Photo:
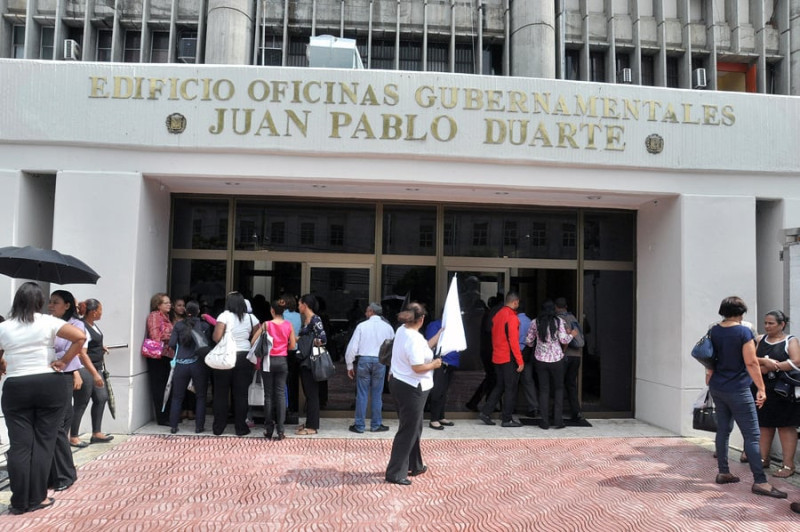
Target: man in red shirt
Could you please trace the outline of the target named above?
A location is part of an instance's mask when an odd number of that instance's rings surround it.
[[[510,292],[505,298],[505,305],[492,317],[492,360],[496,375],[496,384],[479,415],[480,419],[487,425],[495,425],[490,416],[501,396],[503,397],[502,420],[501,427],[520,427],[522,423],[513,419],[519,375],[524,370],[524,364],[519,346],[519,320],[515,312],[519,306],[519,297],[516,293]]]

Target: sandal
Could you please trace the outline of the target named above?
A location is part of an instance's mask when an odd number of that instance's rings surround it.
[[[767,459],[762,459],[762,468],[766,469],[770,467],[771,463],[771,459],[769,458],[765,458]]]
[[[795,474],[795,469],[784,465],[771,476],[778,478],[786,478],[790,477]]]
[[[319,432],[315,429],[305,428],[300,429],[297,430],[295,434],[298,435],[314,435],[318,433]]]

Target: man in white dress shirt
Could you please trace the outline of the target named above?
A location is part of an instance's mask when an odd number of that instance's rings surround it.
[[[380,304],[374,302],[369,304],[365,312],[367,320],[360,323],[355,330],[347,348],[345,357],[349,379],[356,378],[357,392],[355,410],[355,422],[348,428],[351,432],[362,433],[366,430],[365,421],[367,402],[371,399],[371,421],[370,428],[371,432],[379,432],[388,431],[389,427],[382,424],[382,394],[386,367],[379,362],[378,357],[380,348],[384,341],[394,337],[394,332],[391,326],[382,317],[382,308]],[[354,371],[354,362],[358,358],[357,367]]]

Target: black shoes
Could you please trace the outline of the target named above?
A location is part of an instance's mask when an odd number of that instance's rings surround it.
[[[429,426],[431,429],[438,430],[444,430],[444,426],[440,423],[436,422],[438,424],[434,425],[433,423],[435,422],[429,422]]]
[[[89,446],[89,443],[81,441],[80,441],[77,443],[70,442],[70,446],[72,447],[79,448],[85,448]]]
[[[794,502],[790,504],[790,507],[791,511],[796,513],[800,514],[800,502]]]
[[[172,434],[176,434],[177,433],[179,429],[176,427],[171,427],[170,429],[170,433]]]
[[[517,427],[521,427],[522,425],[523,424],[518,421],[513,419],[509,421],[505,421],[501,423],[501,427],[510,428]]]
[[[350,425],[348,429],[351,432],[359,434],[361,434],[365,431],[359,429],[354,425]]]
[[[410,485],[411,485],[411,480],[407,479],[392,480],[387,478],[386,482],[405,486]]]
[[[89,439],[91,444],[101,443],[105,443],[109,442],[114,439],[114,435],[112,435],[107,434],[102,437],[93,436]]]
[[[285,439],[285,433],[279,431],[274,439],[276,441],[280,441]]]
[[[69,482],[69,483],[59,485],[54,488],[54,491],[59,492],[64,491],[68,489],[72,486],[73,482]]]
[[[531,418],[536,418],[540,417],[540,413],[538,409],[534,407],[534,409],[529,410],[526,415]]]
[[[483,421],[484,424],[492,426],[496,425],[496,424],[491,418],[491,417],[481,412],[479,415],[480,420]]]
[[[373,429],[371,429],[371,432],[385,432],[390,430],[390,428],[388,426],[384,425],[379,425],[379,426]]]
[[[738,483],[740,480],[740,478],[730,473],[718,473],[715,480],[716,484],[721,484]]]
[[[766,496],[781,499],[787,498],[788,494],[785,492],[779,490],[772,486],[768,489],[758,487],[754,484],[751,489],[751,491],[753,494]]]
[[[429,470],[428,469],[427,465],[423,465],[423,467],[419,470],[409,472],[410,477],[411,476],[417,476],[425,473]]]

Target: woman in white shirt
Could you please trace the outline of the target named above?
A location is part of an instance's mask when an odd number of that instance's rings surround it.
[[[432,350],[419,330],[423,324],[426,311],[417,303],[411,303],[396,317],[401,324],[396,333],[392,353],[390,389],[398,411],[399,426],[393,442],[390,460],[387,466],[385,477],[387,482],[402,485],[411,485],[408,475],[415,476],[426,472],[427,468],[422,461],[420,447],[420,439],[423,427],[424,405],[428,395],[433,386],[433,371],[441,366],[442,360],[438,358],[434,359]]]
[[[61,372],[80,353],[86,338],[84,332],[60,319],[40,313],[45,303],[45,296],[37,283],[27,282],[20,287],[14,298],[9,319],[0,324],[0,374],[5,374],[1,404],[9,436],[9,446],[7,466],[12,494],[9,513],[19,514],[52,506],[54,499],[46,497],[50,469],[53,460],[57,434],[64,415],[64,410],[71,399],[72,375]],[[62,358],[56,361],[53,347],[56,336],[70,341],[71,345]]]
[[[250,338],[254,327],[258,325],[258,320],[248,313],[244,297],[238,292],[231,292],[226,299],[225,311],[219,316],[212,337],[218,343],[229,328],[237,347],[237,358],[235,368],[228,370],[213,369],[213,398],[212,405],[214,417],[212,428],[214,435],[220,435],[226,429],[229,404],[228,397],[230,393],[233,405],[235,435],[244,436],[251,432],[247,425],[248,391],[253,375],[254,367],[246,358],[251,345]]]

